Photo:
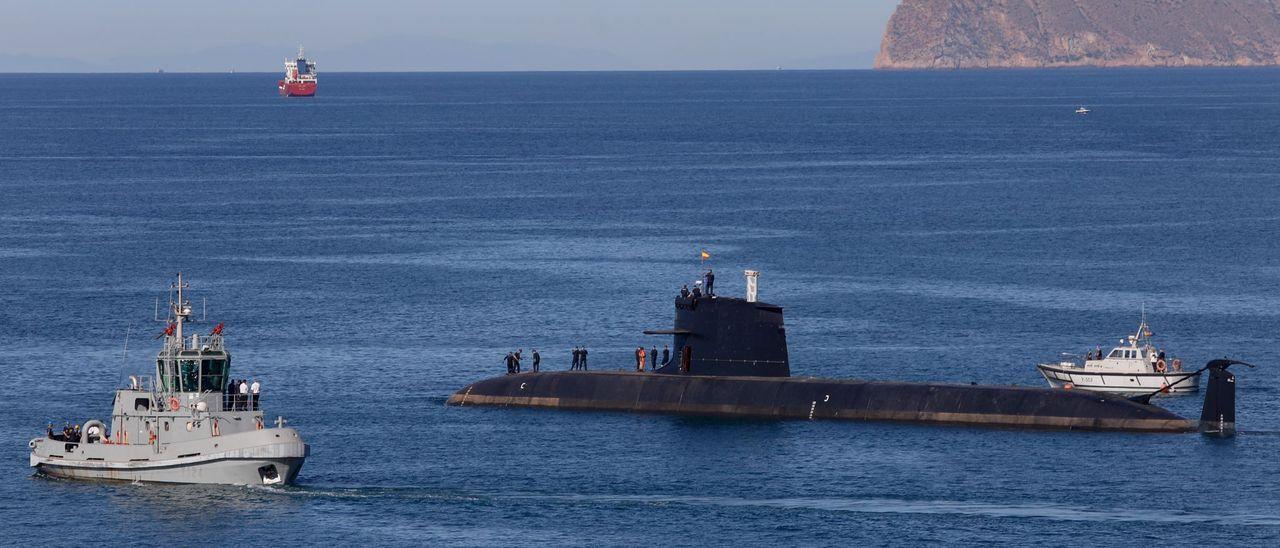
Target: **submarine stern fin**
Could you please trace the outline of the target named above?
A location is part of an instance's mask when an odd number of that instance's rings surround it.
[[[1206,436],[1221,437],[1232,437],[1236,430],[1235,401],[1236,382],[1235,375],[1227,369],[1232,365],[1239,364],[1251,367],[1256,367],[1245,362],[1223,358],[1210,361],[1205,367],[1209,373],[1208,389],[1205,395],[1199,426],[1200,432]]]

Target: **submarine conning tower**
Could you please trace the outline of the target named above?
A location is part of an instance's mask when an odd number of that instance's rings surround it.
[[[660,374],[724,376],[790,377],[789,362],[782,307],[756,300],[758,272],[747,270],[747,298],[738,298],[715,295],[678,295],[675,299],[674,328],[669,330],[647,330],[646,335],[673,335],[671,360],[654,371]]]

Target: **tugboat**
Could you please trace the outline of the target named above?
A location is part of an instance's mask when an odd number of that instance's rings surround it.
[[[1193,393],[1199,390],[1200,372],[1183,371],[1181,359],[1169,357],[1155,346],[1152,333],[1144,316],[1135,334],[1129,335],[1108,353],[1103,354],[1102,349],[1088,352],[1084,358],[1070,357],[1059,362],[1038,364],[1037,367],[1052,388],[1075,388],[1099,392],[1108,392],[1126,395],[1135,395],[1148,393],[1175,394]]]
[[[131,376],[127,387],[116,390],[110,426],[96,419],[55,432],[51,424],[45,436],[30,440],[30,465],[41,474],[61,478],[156,482],[249,485],[276,485],[293,483],[310,451],[296,430],[286,427],[283,417],[276,418],[273,426],[265,423],[257,395],[229,385],[231,357],[225,348],[222,323],[207,334],[184,334],[184,325],[191,322],[192,309],[185,292],[189,286],[180,275],[171,287],[163,346],[156,359],[155,377]]]
[[[285,77],[277,83],[280,95],[288,97],[310,97],[315,95],[317,86],[316,66],[314,62],[305,58],[303,49],[300,45],[296,59],[285,59]]]

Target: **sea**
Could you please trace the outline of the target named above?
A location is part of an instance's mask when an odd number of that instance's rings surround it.
[[[0,75],[0,543],[11,545],[452,545],[475,546],[1277,545],[1280,526],[1280,69],[1085,70],[928,72],[847,71],[323,74],[314,98],[280,98],[274,74]],[[1146,318],[1161,346],[1191,367],[1224,355],[1258,365],[1237,367],[1239,434],[1225,441],[1199,435],[1063,432],[884,423],[737,420],[622,413],[445,406],[446,397],[473,381],[504,373],[506,352],[539,350],[546,370],[568,370],[571,346],[586,345],[594,369],[630,369],[635,348],[671,342],[641,332],[671,327],[677,290],[714,267],[718,294],[743,295],[745,269],[760,271],[760,299],[785,307],[792,374],[819,377],[1045,386],[1034,364],[1117,344]],[[51,424],[109,417],[113,389],[152,370],[161,330],[155,310],[178,271],[189,281],[201,332],[223,322],[235,376],[260,379],[268,418],[283,416],[312,446],[296,487],[225,487],[76,482],[40,477],[28,465],[28,442]],[[1198,417],[1201,395],[1155,399],[1183,416]]]

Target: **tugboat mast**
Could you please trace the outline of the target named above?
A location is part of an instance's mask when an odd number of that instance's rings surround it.
[[[170,304],[173,321],[175,328],[174,336],[177,342],[178,350],[180,351],[185,349],[185,341],[183,333],[183,323],[187,322],[191,312],[190,302],[185,301],[184,290],[189,287],[189,283],[183,281],[182,274],[180,271],[177,275],[177,282],[171,285],[171,290],[176,291],[176,300],[172,300],[172,295]]]

